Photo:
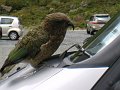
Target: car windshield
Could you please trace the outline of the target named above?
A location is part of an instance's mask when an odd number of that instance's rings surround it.
[[[108,15],[105,15],[101,16],[95,16],[98,18],[108,18],[110,16]]]
[[[114,39],[115,41],[115,37],[116,39],[120,34],[120,17],[119,17],[108,27],[107,27],[103,33],[92,42],[94,43],[92,43],[86,47],[86,52],[87,52],[92,55],[93,55],[99,52],[112,42]]]

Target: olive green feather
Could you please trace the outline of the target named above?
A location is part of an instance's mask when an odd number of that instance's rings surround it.
[[[1,73],[6,71],[3,71],[5,68],[11,65],[17,64],[18,63],[22,61],[27,58],[32,58],[36,56],[36,55],[40,50],[40,46],[48,41],[49,38],[48,37],[47,33],[42,31],[43,30],[39,31],[42,33],[39,33],[37,28],[32,31],[29,31],[27,35],[23,37],[23,38],[15,47],[10,53],[8,56],[8,57],[5,62],[0,71]]]

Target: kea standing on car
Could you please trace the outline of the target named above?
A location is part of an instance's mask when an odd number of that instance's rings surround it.
[[[67,28],[70,26],[72,26],[74,30],[74,26],[70,20],[65,14],[61,13],[53,13],[48,15],[47,15],[45,19],[41,24],[40,26],[28,32],[22,39],[15,47],[10,53],[7,58],[0,71],[2,75],[10,71],[8,67],[14,66],[16,64],[22,61],[26,61],[30,63],[32,66],[36,68],[39,64],[40,62],[49,57],[56,51],[63,40],[65,36]]]

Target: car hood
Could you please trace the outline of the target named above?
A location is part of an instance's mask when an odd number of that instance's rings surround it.
[[[69,68],[56,68],[48,67],[44,66],[42,67],[38,70],[34,70],[31,66],[27,66],[26,68],[18,72],[10,77],[3,80],[1,80],[0,85],[0,90],[74,90],[90,90],[99,79],[105,72],[108,68],[109,67],[93,68],[75,68],[77,69]]]

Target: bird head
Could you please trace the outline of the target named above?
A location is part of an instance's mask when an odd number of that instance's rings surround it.
[[[44,25],[45,29],[51,31],[56,30],[57,31],[62,31],[60,30],[66,31],[68,27],[72,27],[74,31],[74,25],[73,24],[67,15],[63,13],[57,12],[59,13],[54,13],[47,15],[44,21]],[[54,32],[55,32],[56,31],[54,31]]]

